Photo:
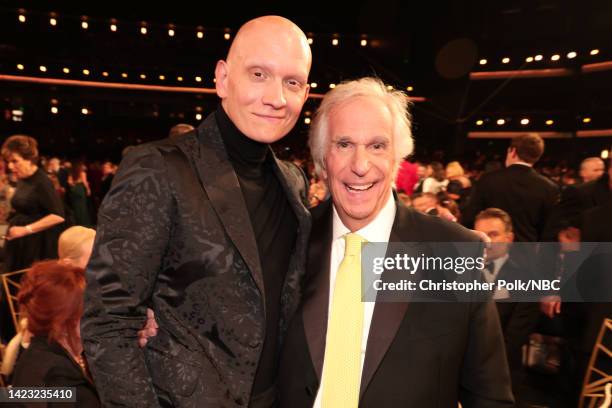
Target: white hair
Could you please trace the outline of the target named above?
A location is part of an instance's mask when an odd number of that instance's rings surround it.
[[[328,123],[330,114],[333,109],[358,97],[379,98],[389,110],[393,121],[393,139],[395,154],[395,167],[399,165],[404,157],[411,155],[413,151],[413,141],[411,127],[411,116],[409,109],[411,103],[407,95],[401,91],[388,88],[379,78],[366,77],[357,80],[347,81],[340,84],[326,94],[315,114],[309,134],[309,145],[315,168],[316,173],[320,175],[325,168],[325,158],[327,150],[329,137],[328,130]]]

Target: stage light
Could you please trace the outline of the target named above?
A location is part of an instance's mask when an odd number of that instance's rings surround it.
[[[81,27],[86,30],[86,28],[87,30],[89,26],[87,21],[82,21],[81,23]]]
[[[140,33],[144,35],[146,35],[148,31],[146,27],[142,26],[140,29]]]
[[[479,62],[480,65],[486,65],[488,61],[485,59],[481,59]]]
[[[198,113],[195,115],[195,119],[199,121],[202,120],[202,114]]]
[[[479,119],[479,120],[476,121],[476,125],[478,126],[482,126],[484,123],[484,121]]]
[[[362,47],[366,47],[367,45],[367,41],[366,39],[362,39],[360,42],[360,44]]]
[[[310,37],[307,39],[309,45],[312,45],[314,40],[312,39],[314,38]]]
[[[87,69],[83,69],[82,73],[87,76],[88,75],[90,74],[90,71]]]
[[[146,75],[145,74],[141,74],[139,75],[140,79],[144,79],[142,80],[146,79]]]
[[[318,84],[316,82],[312,82],[314,83],[311,83],[310,87],[314,89],[315,88],[317,88]]]
[[[177,79],[177,81],[182,82],[183,81],[183,77],[182,76],[178,76]]]
[[[329,86],[330,89],[332,89],[336,87],[337,86],[333,83],[330,83]]]
[[[57,19],[53,17],[52,16],[49,20],[50,25],[52,26],[56,26],[57,24]]]
[[[88,115],[90,113],[88,108],[85,108],[85,107],[81,109],[81,114],[84,115]]]
[[[582,122],[586,124],[591,122],[591,118],[590,117],[586,117],[584,118],[583,118]]]
[[[534,59],[536,61],[541,61],[543,58],[543,56],[539,54],[535,56]]]
[[[496,125],[500,125],[500,126],[505,124],[506,123],[505,119],[498,119],[496,123],[498,124]]]
[[[307,117],[305,119],[304,117],[304,122],[307,126],[308,125],[311,123],[311,118]]]
[[[387,90],[391,91],[392,90],[395,88],[391,85],[387,85]]]
[[[161,81],[165,80],[165,75],[159,75],[159,80],[163,80]]]
[[[109,76],[109,73],[105,71],[103,71],[102,74],[102,76],[107,77]]]
[[[116,32],[118,28],[116,24],[111,24],[110,26],[110,30],[114,32]]]
[[[593,49],[590,51],[590,55],[594,56],[595,55],[599,54],[599,49]]]
[[[47,72],[47,70],[46,66],[42,65],[40,67],[39,65],[39,70],[42,72]]]
[[[414,88],[411,86],[407,86],[407,88],[406,88],[408,92],[412,92]]]
[[[52,106],[50,109],[52,114],[57,114],[59,110],[58,109],[56,106]]]
[[[550,126],[554,124],[554,121],[550,119],[545,121],[546,125]]]
[[[605,149],[604,151],[603,149],[600,155],[600,157],[604,160],[608,159],[609,157],[609,150]]]
[[[20,70],[24,70],[24,65],[22,64],[17,64],[17,69]]]
[[[577,55],[577,53],[573,51],[567,54],[567,58],[570,59],[572,59],[576,57]]]
[[[224,39],[226,40],[230,40],[231,36],[231,34],[229,33],[225,33],[224,35]]]
[[[530,122],[531,121],[527,118],[523,118],[523,120],[522,118],[520,122],[521,124],[522,125],[528,125]]]
[[[175,35],[175,30],[171,28],[168,30],[168,34],[171,38],[172,37]]]
[[[526,60],[526,62],[529,63],[533,62],[534,58],[533,60],[533,57],[529,56],[531,57],[527,57]]]
[[[551,60],[554,61],[558,61],[560,59],[560,55],[559,54],[555,54],[551,56]]]
[[[128,78],[128,74],[124,72],[124,73],[121,74],[122,78]]]
[[[21,23],[25,23],[26,21],[26,16],[23,14],[19,14],[18,19],[19,22]]]
[[[200,76],[196,76],[195,79],[196,82],[202,82],[202,78]]]
[[[65,74],[69,74],[70,73],[70,69],[66,67],[65,68],[64,66],[63,71]]]
[[[510,58],[506,57],[505,56],[502,60],[503,65],[504,64],[508,64],[510,62]]]
[[[337,46],[339,44],[339,40],[337,38],[333,38],[335,39],[332,39],[332,44],[333,46]]]
[[[204,33],[202,31],[198,31],[196,34],[197,38],[202,39],[204,37]]]

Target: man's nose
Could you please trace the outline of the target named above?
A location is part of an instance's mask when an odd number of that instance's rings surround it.
[[[267,105],[270,105],[276,109],[281,109],[286,105],[285,90],[282,81],[271,81],[266,87],[264,93],[262,102]]]
[[[370,160],[369,155],[365,147],[366,146],[357,146],[354,152],[352,160],[352,171],[356,174],[360,176],[364,176],[369,171],[370,167]]]

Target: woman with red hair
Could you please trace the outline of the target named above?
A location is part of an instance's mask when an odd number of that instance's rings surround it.
[[[79,323],[83,310],[83,293],[85,285],[84,270],[61,261],[45,261],[34,264],[21,280],[21,288],[18,295],[18,300],[21,310],[28,318],[28,329],[33,335],[30,346],[18,359],[12,383],[16,387],[76,387],[76,406],[91,407],[100,407],[100,401],[83,357]]]

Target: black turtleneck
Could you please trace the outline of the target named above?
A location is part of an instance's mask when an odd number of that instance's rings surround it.
[[[274,159],[269,146],[246,137],[231,121],[220,105],[215,115],[229,158],[237,175],[241,190],[247,207],[257,244],[264,280],[266,308],[266,330],[264,344],[251,395],[255,396],[267,390],[273,385],[276,378],[278,355],[278,346],[281,292],[295,243],[298,225],[296,217],[290,206],[283,188],[274,172]]]

